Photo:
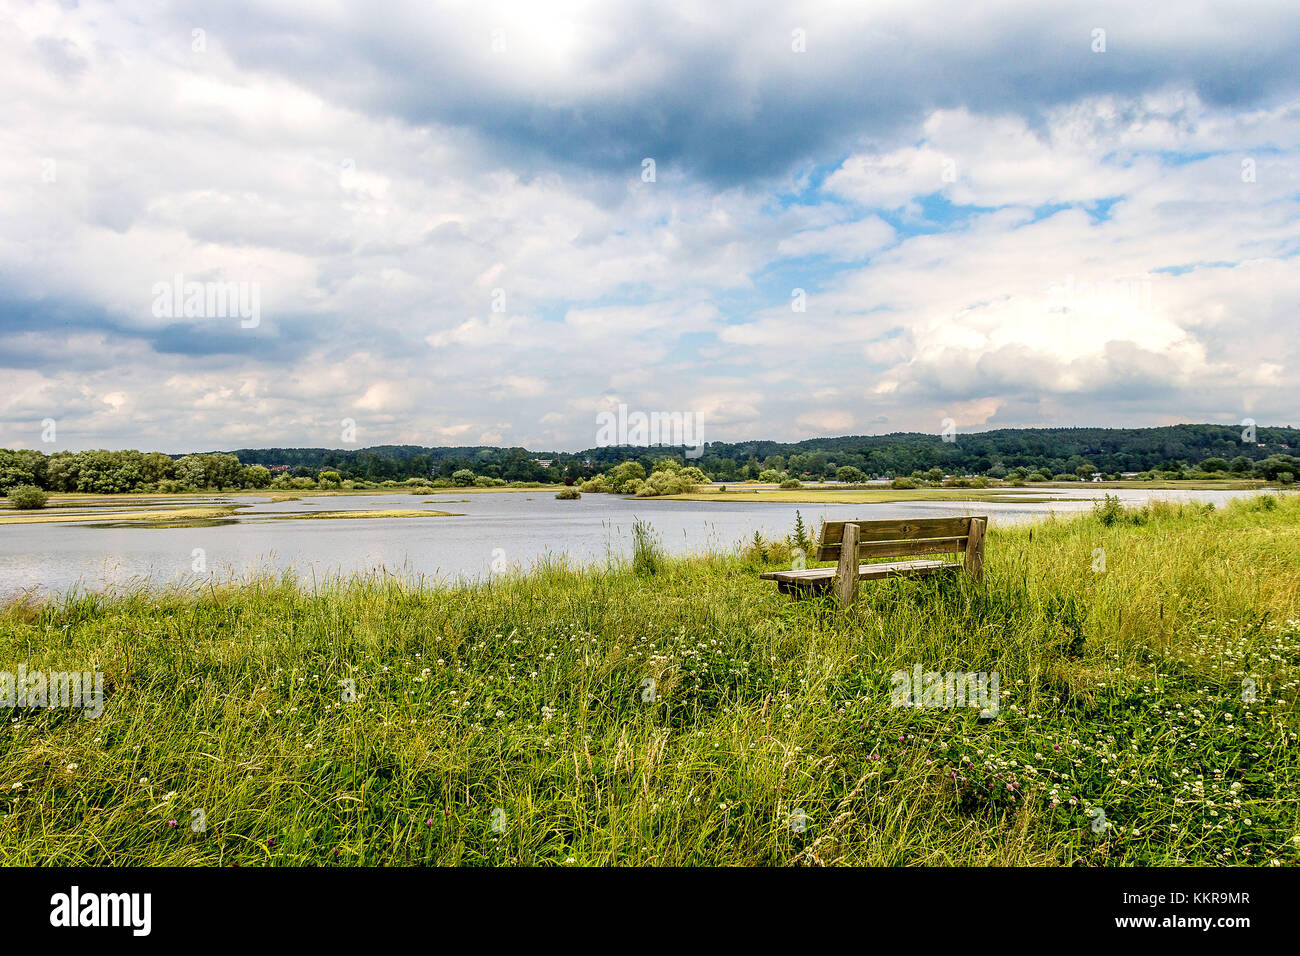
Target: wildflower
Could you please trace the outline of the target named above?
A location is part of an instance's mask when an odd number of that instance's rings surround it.
[[[76,762],[68,763],[65,768],[66,772],[71,773],[75,772],[78,766]]]

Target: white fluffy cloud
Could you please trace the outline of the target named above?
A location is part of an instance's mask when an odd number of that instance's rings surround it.
[[[1177,28],[1111,7],[1111,51],[1092,60],[1082,22],[1011,3],[952,42],[931,7],[887,6],[865,20],[831,4],[810,6],[799,24],[775,6],[749,14],[726,7],[487,6],[452,10],[439,32],[413,5],[218,5],[88,2],[76,7],[37,1],[0,22],[5,121],[0,150],[0,443],[38,446],[42,418],[57,419],[61,447],[155,447],[173,451],[256,445],[339,445],[339,422],[354,419],[360,444],[501,442],[546,450],[594,445],[596,412],[611,405],[699,412],[712,440],[935,428],[944,416],[972,425],[1139,424],[1176,419],[1295,423],[1300,175],[1300,87],[1283,41],[1298,34],[1285,7],[1249,54],[1240,24],[1211,44],[1214,22],[1200,5],[1182,9]],[[256,286],[260,318],[155,316],[151,290],[176,280]],[[915,103],[860,63],[864,49],[909,77],[929,50],[948,79]],[[1224,49],[1247,57],[1244,75],[1214,66]],[[790,50],[791,29],[807,23],[808,53]],[[654,182],[643,179],[641,156],[659,157]],[[503,29],[508,57],[490,45]],[[1018,15],[1020,32],[997,33]]]

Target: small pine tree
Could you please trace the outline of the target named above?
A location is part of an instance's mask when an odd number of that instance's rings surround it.
[[[805,525],[802,519],[801,514],[797,509],[793,538],[794,545],[802,550],[804,554],[808,554],[811,548],[811,542],[808,537]]]

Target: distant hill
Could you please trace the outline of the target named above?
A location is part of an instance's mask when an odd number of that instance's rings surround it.
[[[1089,463],[1103,472],[1133,472],[1195,465],[1209,458],[1261,460],[1273,455],[1300,455],[1300,428],[1257,426],[1253,442],[1243,441],[1243,425],[1185,424],[1144,428],[1026,428],[957,433],[948,440],[937,434],[913,433],[815,438],[793,443],[758,440],[731,443],[710,441],[694,463],[719,479],[742,478],[751,466],[774,466],[794,474],[820,476],[845,466],[855,466],[868,475],[899,475],[938,467],[950,473],[983,473],[996,468],[1030,467],[1060,474]],[[466,468],[512,480],[541,480],[563,476],[578,477],[630,458],[648,462],[666,454],[682,458],[682,448],[597,447],[574,453],[530,451],[519,447],[386,445],[355,449],[297,448],[234,449],[241,463],[317,471],[323,468],[337,469],[343,476],[373,480],[402,479]]]

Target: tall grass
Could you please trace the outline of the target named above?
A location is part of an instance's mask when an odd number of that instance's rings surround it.
[[[921,580],[863,585],[860,602],[846,612],[825,599],[790,603],[753,572],[789,557],[789,543],[738,556],[667,560],[643,525],[632,562],[589,571],[555,560],[536,572],[460,589],[418,587],[377,575],[306,589],[280,578],[185,593],[150,592],[12,604],[0,612],[0,669],[102,670],[108,699],[98,720],[63,710],[0,710],[0,860],[8,864],[1190,864],[1300,863],[1300,756],[1295,705],[1300,654],[1300,499],[1269,496],[1211,511],[1197,505],[1151,507],[1137,524],[1128,512],[990,529],[984,582]],[[930,671],[999,672],[1002,702],[997,719],[981,723],[973,710],[891,707],[890,674],[919,665]],[[190,829],[200,808],[207,828]]]

